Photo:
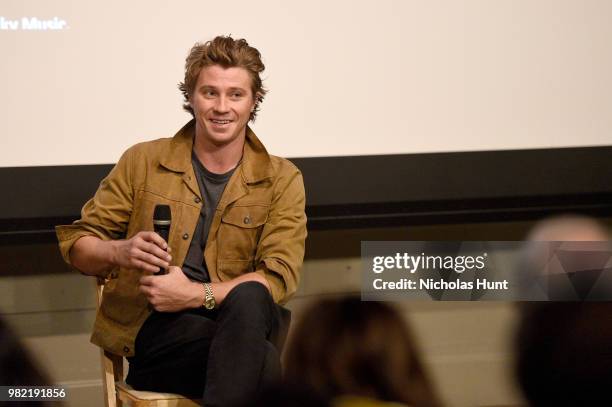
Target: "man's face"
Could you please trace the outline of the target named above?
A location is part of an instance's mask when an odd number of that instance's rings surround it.
[[[244,139],[246,126],[251,112],[255,105],[255,99],[251,89],[251,79],[246,69],[238,67],[224,68],[218,65],[213,65],[202,69],[199,74],[197,82],[190,100],[190,103],[196,117],[196,136],[202,138],[206,144],[211,143],[217,147],[222,147],[238,140]]]

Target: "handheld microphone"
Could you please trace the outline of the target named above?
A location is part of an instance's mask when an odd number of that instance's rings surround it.
[[[171,223],[171,210],[169,205],[156,204],[154,211],[153,220],[154,231],[159,235],[167,242],[168,242]],[[158,273],[154,274],[163,274],[166,272],[161,267]]]

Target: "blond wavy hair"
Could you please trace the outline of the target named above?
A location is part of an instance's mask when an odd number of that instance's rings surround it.
[[[186,59],[184,80],[178,86],[184,97],[183,108],[193,116],[194,112],[188,101],[193,93],[200,72],[203,68],[214,65],[219,65],[224,68],[237,67],[244,68],[248,73],[251,79],[251,90],[255,100],[255,106],[249,117],[249,121],[254,121],[267,91],[263,86],[260,73],[264,71],[265,67],[262,61],[260,52],[255,48],[249,45],[245,39],[234,39],[230,36],[217,36],[212,40],[202,43],[196,43],[191,49]]]

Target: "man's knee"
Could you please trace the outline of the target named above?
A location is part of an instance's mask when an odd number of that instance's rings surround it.
[[[254,322],[259,321],[269,328],[274,319],[275,311],[275,305],[271,296],[268,290],[263,284],[252,281],[240,283],[230,291],[222,303],[220,309],[221,315],[227,316],[232,315],[232,319],[236,321],[240,320]]]
[[[272,298],[267,288],[261,283],[254,281],[247,281],[237,285],[227,294],[226,301],[233,303],[244,303],[252,306],[254,304],[265,304],[269,302],[273,302]]]

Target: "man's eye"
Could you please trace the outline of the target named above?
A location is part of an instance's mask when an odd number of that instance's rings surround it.
[[[204,91],[204,95],[208,97],[214,96],[215,94],[215,92],[210,90],[206,91]]]
[[[238,92],[234,93],[231,96],[235,98],[238,98],[242,96],[242,94]]]

